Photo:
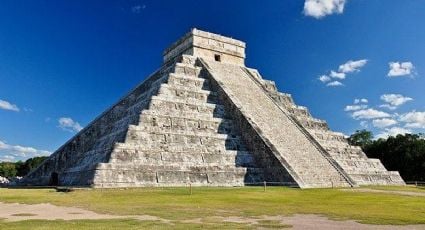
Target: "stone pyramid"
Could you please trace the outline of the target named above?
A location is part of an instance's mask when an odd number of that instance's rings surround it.
[[[368,159],[359,147],[349,145],[342,134],[329,130],[326,122],[312,117],[306,108],[295,104],[290,95],[279,92],[273,82],[263,79],[257,70],[245,67],[245,43],[228,37],[193,29],[164,52],[164,62],[160,68],[56,151],[40,166],[21,181],[21,185],[46,185],[112,187],[165,186],[184,186],[190,184],[197,186],[239,186],[260,184],[264,181],[304,188],[323,187],[346,187],[362,185],[400,185],[404,183],[398,172],[387,171],[378,159]]]

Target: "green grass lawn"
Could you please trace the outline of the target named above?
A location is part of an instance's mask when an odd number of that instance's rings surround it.
[[[410,224],[425,224],[425,197],[389,194],[344,191],[336,189],[310,189],[304,190],[279,187],[268,187],[266,192],[260,187],[227,188],[195,187],[191,196],[188,188],[158,188],[86,190],[79,190],[67,193],[63,193],[50,189],[0,189],[0,202],[13,202],[30,204],[43,203],[50,203],[61,206],[68,206],[79,207],[101,213],[120,215],[151,215],[170,220],[172,225],[163,223],[164,227],[174,228],[211,228],[216,227],[217,221],[211,218],[216,216],[225,217],[229,216],[250,217],[265,215],[269,216],[299,214],[316,214],[325,215],[333,219],[351,219],[362,223],[377,224],[393,224],[397,225]],[[12,223],[0,221],[0,228],[24,229],[25,226],[51,226],[67,228],[66,226],[80,226],[92,229],[107,229],[148,227],[158,223],[150,221],[122,220],[110,220],[106,221],[92,220],[88,221],[23,221]],[[229,223],[224,226],[230,229],[250,227],[246,225]],[[187,224],[183,220],[201,218],[203,224]],[[414,188],[404,187],[400,187],[396,189],[410,191]],[[272,225],[277,223],[261,223]]]

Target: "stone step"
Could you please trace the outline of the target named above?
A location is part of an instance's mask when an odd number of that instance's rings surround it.
[[[313,118],[307,119],[306,119],[302,117],[296,117],[296,118],[303,127],[307,129],[325,130],[329,130],[327,123],[325,121]]]
[[[353,146],[351,145],[344,147],[336,147],[332,146],[322,145],[322,146],[326,151],[336,153],[345,154],[349,153],[350,154],[357,154],[362,151],[361,147],[357,146]]]
[[[251,167],[255,166],[254,158],[249,152],[245,151],[229,151],[218,153],[187,152],[171,152],[157,151],[119,150],[115,150],[111,155],[110,163],[121,162],[144,163],[156,163],[160,164],[166,162],[187,162],[195,164],[208,163],[228,164],[232,164],[238,166],[251,166]]]
[[[252,168],[236,168],[226,171],[203,171],[201,170],[195,171],[190,170],[186,171],[181,170],[175,171],[147,171],[135,169],[121,169],[97,170],[97,174],[101,175],[95,183],[97,187],[128,187],[151,186],[188,186],[189,182],[193,186],[242,186],[248,183],[259,183],[264,181],[264,175],[262,169]]]
[[[198,89],[193,89],[181,88],[177,86],[173,86],[165,84],[163,84],[160,89],[158,96],[158,97],[165,98],[173,100],[176,99],[179,101],[187,103],[210,103],[212,104],[217,103],[217,94],[214,92]]]
[[[228,119],[228,117],[224,115],[215,114],[207,113],[200,113],[196,111],[192,112],[188,111],[171,111],[165,112],[161,111],[149,110],[145,110],[142,112],[142,116],[149,115],[149,116],[153,116],[176,117],[184,117],[186,118],[195,117],[199,119],[209,121],[207,120],[218,119]]]
[[[236,150],[244,150],[245,147],[241,140],[240,136],[229,136],[225,134],[218,134],[208,135],[189,133],[155,133],[139,132],[129,129],[128,133],[125,140],[125,143],[135,145],[150,146],[173,145],[205,146],[210,148],[225,147],[225,149]]]
[[[153,161],[142,159],[131,161],[121,161],[115,160],[108,163],[101,163],[118,168],[122,168],[131,167],[147,169],[158,169],[175,170],[179,169],[184,170],[190,170],[194,168],[204,167],[212,171],[212,170],[221,171],[236,168],[256,167],[253,161],[242,160],[239,162],[230,161],[226,161],[226,159],[221,159],[217,162],[202,162],[204,161],[197,162],[193,162],[191,158],[186,156],[185,158],[174,155],[164,156],[165,157],[169,157],[168,159],[164,160]]]
[[[103,131],[105,133],[113,133],[121,130],[131,124],[136,125],[140,123],[140,119],[141,113],[137,114],[131,115],[130,116],[126,116],[114,122],[110,129]]]
[[[340,141],[338,140],[325,140],[317,139],[317,140],[325,149],[331,147],[331,148],[344,149],[350,148],[351,145],[349,143]]]
[[[202,68],[200,67],[196,67],[192,65],[184,63],[176,63],[172,72],[176,74],[184,75],[190,77],[198,77],[200,72]]]
[[[285,108],[288,108],[294,106],[295,104],[293,100],[291,95],[289,94],[278,92],[274,92],[276,93],[269,92],[270,95],[277,103]]]
[[[364,173],[350,174],[350,178],[351,177],[360,185],[405,185],[404,181],[403,181],[398,172],[386,171],[387,172],[369,173]]]
[[[336,159],[337,161],[347,172],[352,171],[358,171],[362,172],[369,171],[387,171],[383,165],[379,162],[374,162],[367,159],[361,160],[346,160]]]
[[[207,153],[215,153],[219,154],[224,152],[233,151],[246,151],[246,149],[241,149],[237,150],[227,149],[225,145],[219,146],[194,145],[174,145],[160,144],[153,146],[149,146],[137,144],[127,143],[115,143],[113,146],[115,151],[127,150],[128,151],[150,151],[155,152],[159,151],[168,152],[184,152]]]
[[[303,106],[298,106],[294,104],[293,106],[289,107],[287,107],[287,110],[292,114],[298,117],[307,118],[312,118],[312,117],[309,112],[307,108]]]
[[[333,132],[329,130],[311,130],[310,128],[309,133],[311,134],[319,141],[337,141],[343,143],[348,144],[348,142],[344,135],[341,133]]]
[[[193,89],[191,88],[204,89],[209,89],[209,80],[200,77],[196,78],[192,77],[188,77],[184,75],[174,74],[176,73],[171,73],[168,79],[167,84],[171,86],[177,86],[182,88]]]
[[[198,132],[208,132],[230,134],[234,134],[236,130],[233,123],[233,120],[227,119],[210,117],[205,119],[194,117],[173,116],[167,115],[160,115],[144,114],[140,116],[140,122],[138,126],[137,124],[137,129],[142,130],[147,130],[151,131],[156,130],[159,132],[161,130],[182,130]]]
[[[179,57],[178,56],[177,62],[184,64],[186,64],[194,66],[196,64],[196,60],[197,58],[193,56],[189,55],[186,55],[184,54]]]
[[[114,142],[115,143],[118,142],[123,142],[125,139],[127,132],[127,131],[126,127],[121,128],[123,129],[113,132],[109,133],[97,139],[93,149],[104,149],[106,145],[107,146],[112,146]]]
[[[185,113],[193,114],[196,118],[199,114],[210,115],[210,117],[215,117],[224,118],[225,114],[224,106],[222,105],[205,103],[188,103],[176,100],[172,100],[166,99],[160,97],[154,96],[150,104],[149,109],[154,111],[159,114],[167,115],[184,116]]]

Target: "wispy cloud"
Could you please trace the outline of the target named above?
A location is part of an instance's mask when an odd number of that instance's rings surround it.
[[[354,100],[354,104],[364,103],[368,103],[368,100],[365,98],[357,98],[355,99]]]
[[[347,62],[339,66],[339,67],[338,71],[342,73],[349,73],[361,71],[359,70],[367,63],[367,59],[362,59],[356,61],[350,60]]]
[[[324,83],[332,80],[331,79],[329,76],[326,75],[321,75],[318,79],[322,82]]]
[[[391,110],[395,110],[396,109],[400,106],[404,104],[409,101],[412,101],[413,99],[409,97],[406,97],[400,94],[384,94],[379,98],[383,101],[387,103],[379,106],[385,108],[387,108]]]
[[[367,59],[363,59],[355,61],[351,60],[350,60],[343,64],[339,65],[338,69],[337,71],[333,70],[330,71],[329,74],[324,74],[320,76],[318,78],[321,82],[326,83],[326,86],[341,86],[343,85],[342,80],[346,79],[348,73],[349,74],[355,72],[359,72],[362,67],[368,62]]]
[[[412,128],[420,128],[425,129],[425,112],[423,112],[411,111],[400,116],[400,121],[405,122],[405,127]]]
[[[330,73],[330,77],[340,79],[345,79],[346,75],[344,72],[339,72],[331,71]]]
[[[373,126],[379,128],[384,128],[394,125],[398,123],[396,120],[388,118],[384,118],[380,119],[376,119],[372,121]]]
[[[366,109],[369,106],[365,103],[368,103],[368,100],[364,98],[359,99],[355,98],[357,99],[354,99],[354,105],[347,105],[344,109],[344,111],[351,112],[349,111],[354,111]],[[360,103],[364,103],[365,104],[360,104]]]
[[[339,86],[343,86],[343,84],[341,82],[337,81],[333,81],[328,83],[327,82],[326,86],[335,87]]]
[[[39,156],[47,156],[51,154],[51,152],[46,150],[40,150],[32,147],[28,147],[19,145],[10,145],[3,141],[0,141],[0,161],[11,161],[24,160],[28,158]]]
[[[408,76],[412,74],[413,72],[414,67],[412,63],[413,62],[390,62],[389,65],[389,71],[387,75],[389,77],[393,77]]]
[[[136,14],[138,14],[142,12],[142,9],[143,11],[146,7],[146,5],[142,4],[138,4],[140,5],[135,5],[131,7],[131,11]]]
[[[334,14],[334,13],[339,14],[343,13],[346,0],[305,0],[304,7],[304,12],[303,10],[304,15],[313,17],[319,19],[319,18],[323,18],[324,16]]]
[[[355,111],[365,109],[369,106],[366,105],[347,105],[344,109],[344,111]]]
[[[358,110],[352,113],[352,117],[355,119],[372,119],[390,117],[390,116],[391,115],[385,112],[370,108],[368,109]]]
[[[58,119],[58,120],[59,125],[57,126],[66,131],[73,132],[77,132],[83,129],[83,128],[79,123],[75,121],[71,118],[67,117],[62,117]]]
[[[413,133],[412,132],[412,130],[403,128],[401,127],[392,127],[390,128],[386,128],[380,133],[376,136],[377,139],[382,138],[388,138],[390,136],[395,136],[399,134]]]
[[[0,109],[8,110],[12,111],[19,112],[20,110],[16,105],[4,100],[1,100],[0,98]]]
[[[355,98],[353,105],[348,105],[343,109],[354,119],[360,121],[360,126],[364,128],[374,127],[378,134],[376,138],[386,138],[389,136],[394,136],[398,134],[403,134],[408,133],[425,131],[425,111],[420,112],[415,110],[402,114],[393,111],[389,112],[385,112],[374,108],[378,107],[367,104],[368,100],[365,98]],[[387,104],[379,105],[379,107],[385,107],[393,110],[409,101],[413,100],[412,98],[404,96],[400,94],[383,94],[379,98]]]

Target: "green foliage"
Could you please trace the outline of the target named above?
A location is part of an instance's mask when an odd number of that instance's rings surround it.
[[[380,139],[373,141],[369,144],[363,146],[362,148],[368,157],[380,159],[384,166],[389,170],[399,171],[403,179],[407,181],[425,181],[425,140],[421,134],[406,134],[404,135],[398,135],[395,137],[390,137],[386,139]]]
[[[8,178],[15,177],[17,173],[16,167],[15,163],[7,162],[1,162],[0,165],[0,176]]]
[[[44,157],[37,157],[31,158],[25,161],[25,163],[21,164],[20,167],[16,168],[18,169],[18,176],[24,176],[28,174],[31,171],[40,165],[47,157],[43,156]]]
[[[22,177],[29,173],[32,170],[39,166],[47,157],[42,156],[44,157],[37,157],[31,158],[27,160],[24,162],[20,161],[16,162],[0,162],[0,176],[8,178],[12,178],[18,176]]]
[[[371,144],[372,142],[373,136],[372,132],[371,132],[364,129],[362,130],[358,130],[348,138],[349,143],[352,145],[359,146],[363,148],[364,147]]]

